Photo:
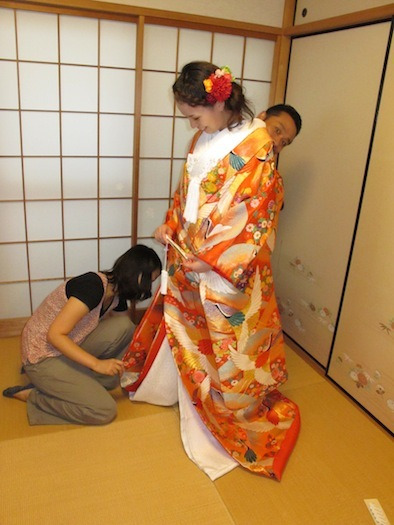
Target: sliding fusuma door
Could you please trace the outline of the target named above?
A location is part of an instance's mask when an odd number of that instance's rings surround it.
[[[286,100],[300,112],[303,120],[302,130],[291,146],[280,155],[279,170],[284,177],[285,201],[279,224],[279,233],[274,257],[275,283],[285,332],[323,366],[327,366],[337,322],[357,221],[373,129],[390,28],[389,22],[342,30],[294,39],[292,45]]]

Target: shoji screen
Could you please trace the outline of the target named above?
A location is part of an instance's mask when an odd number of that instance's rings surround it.
[[[153,239],[153,231],[162,222],[178,180],[192,134],[185,119],[175,112],[171,91],[177,72],[190,60],[212,60],[220,66],[229,65],[246,90],[257,111],[264,109],[268,104],[275,41],[216,32],[146,24],[142,49],[137,49],[136,23],[0,8],[0,320],[29,316],[45,295],[64,279],[82,272],[110,267],[117,256],[137,241],[153,246],[161,254],[161,248]],[[134,141],[135,117],[135,89],[137,74],[142,73],[140,138]],[[136,164],[138,168],[138,196],[132,184]],[[136,71],[136,56],[142,55],[142,71]],[[138,207],[137,224],[132,224],[133,211]],[[140,146],[138,151],[133,150],[133,141]]]
[[[0,9],[0,282],[0,318],[27,317],[47,293],[66,277],[87,271],[111,267],[114,259],[131,245],[132,178],[134,87],[136,44],[136,24],[69,16]]]
[[[394,87],[394,53],[392,44],[387,66],[375,136],[366,182],[364,195],[347,285],[328,374],[333,379],[390,430],[394,433],[394,285],[393,272],[394,250],[393,234],[394,216],[394,164],[393,141],[394,103],[393,95]]]
[[[190,141],[195,131],[190,128],[188,121],[175,110],[172,93],[172,85],[176,78],[176,73],[187,63],[194,60],[209,60],[220,66],[227,65],[231,68],[234,75],[243,83],[246,93],[258,111],[267,107],[270,87],[274,47],[274,41],[204,31],[147,25],[144,30],[142,108],[138,222],[138,240],[153,247],[158,253],[162,254],[162,247],[152,239],[153,231],[163,222],[166,211],[171,203],[171,197],[177,186]],[[146,306],[146,302],[140,305]]]
[[[348,263],[370,143],[384,60],[390,28],[390,23],[384,23],[295,39],[292,46],[286,101],[296,107],[303,117],[303,129],[292,145],[281,154],[278,170],[283,174],[285,185],[285,205],[281,216],[275,258],[276,289],[279,300],[285,332],[325,367],[327,363],[335,328]]]

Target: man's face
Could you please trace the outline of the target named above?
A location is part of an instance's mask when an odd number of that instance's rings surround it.
[[[287,112],[282,112],[278,115],[273,115],[265,118],[265,123],[268,131],[274,143],[274,153],[277,154],[285,147],[291,144],[296,136],[297,132],[296,126],[291,116]]]

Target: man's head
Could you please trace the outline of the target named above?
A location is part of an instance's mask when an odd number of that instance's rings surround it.
[[[292,143],[292,142],[301,130],[302,122],[300,115],[292,106],[284,104],[277,104],[279,105],[272,106],[258,116],[260,118],[265,121],[267,129],[274,143],[274,151],[276,155],[285,147]]]

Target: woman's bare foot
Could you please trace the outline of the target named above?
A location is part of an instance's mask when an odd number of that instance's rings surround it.
[[[31,383],[28,384],[23,386],[24,385],[19,385],[11,387],[6,388],[3,392],[3,396],[6,397],[13,399],[18,399],[22,401],[26,402],[30,394],[34,387],[35,386]]]
[[[19,392],[15,393],[13,397],[16,399],[18,399],[24,402],[27,402],[27,400],[30,394],[33,389],[31,387],[30,389],[26,389]]]

